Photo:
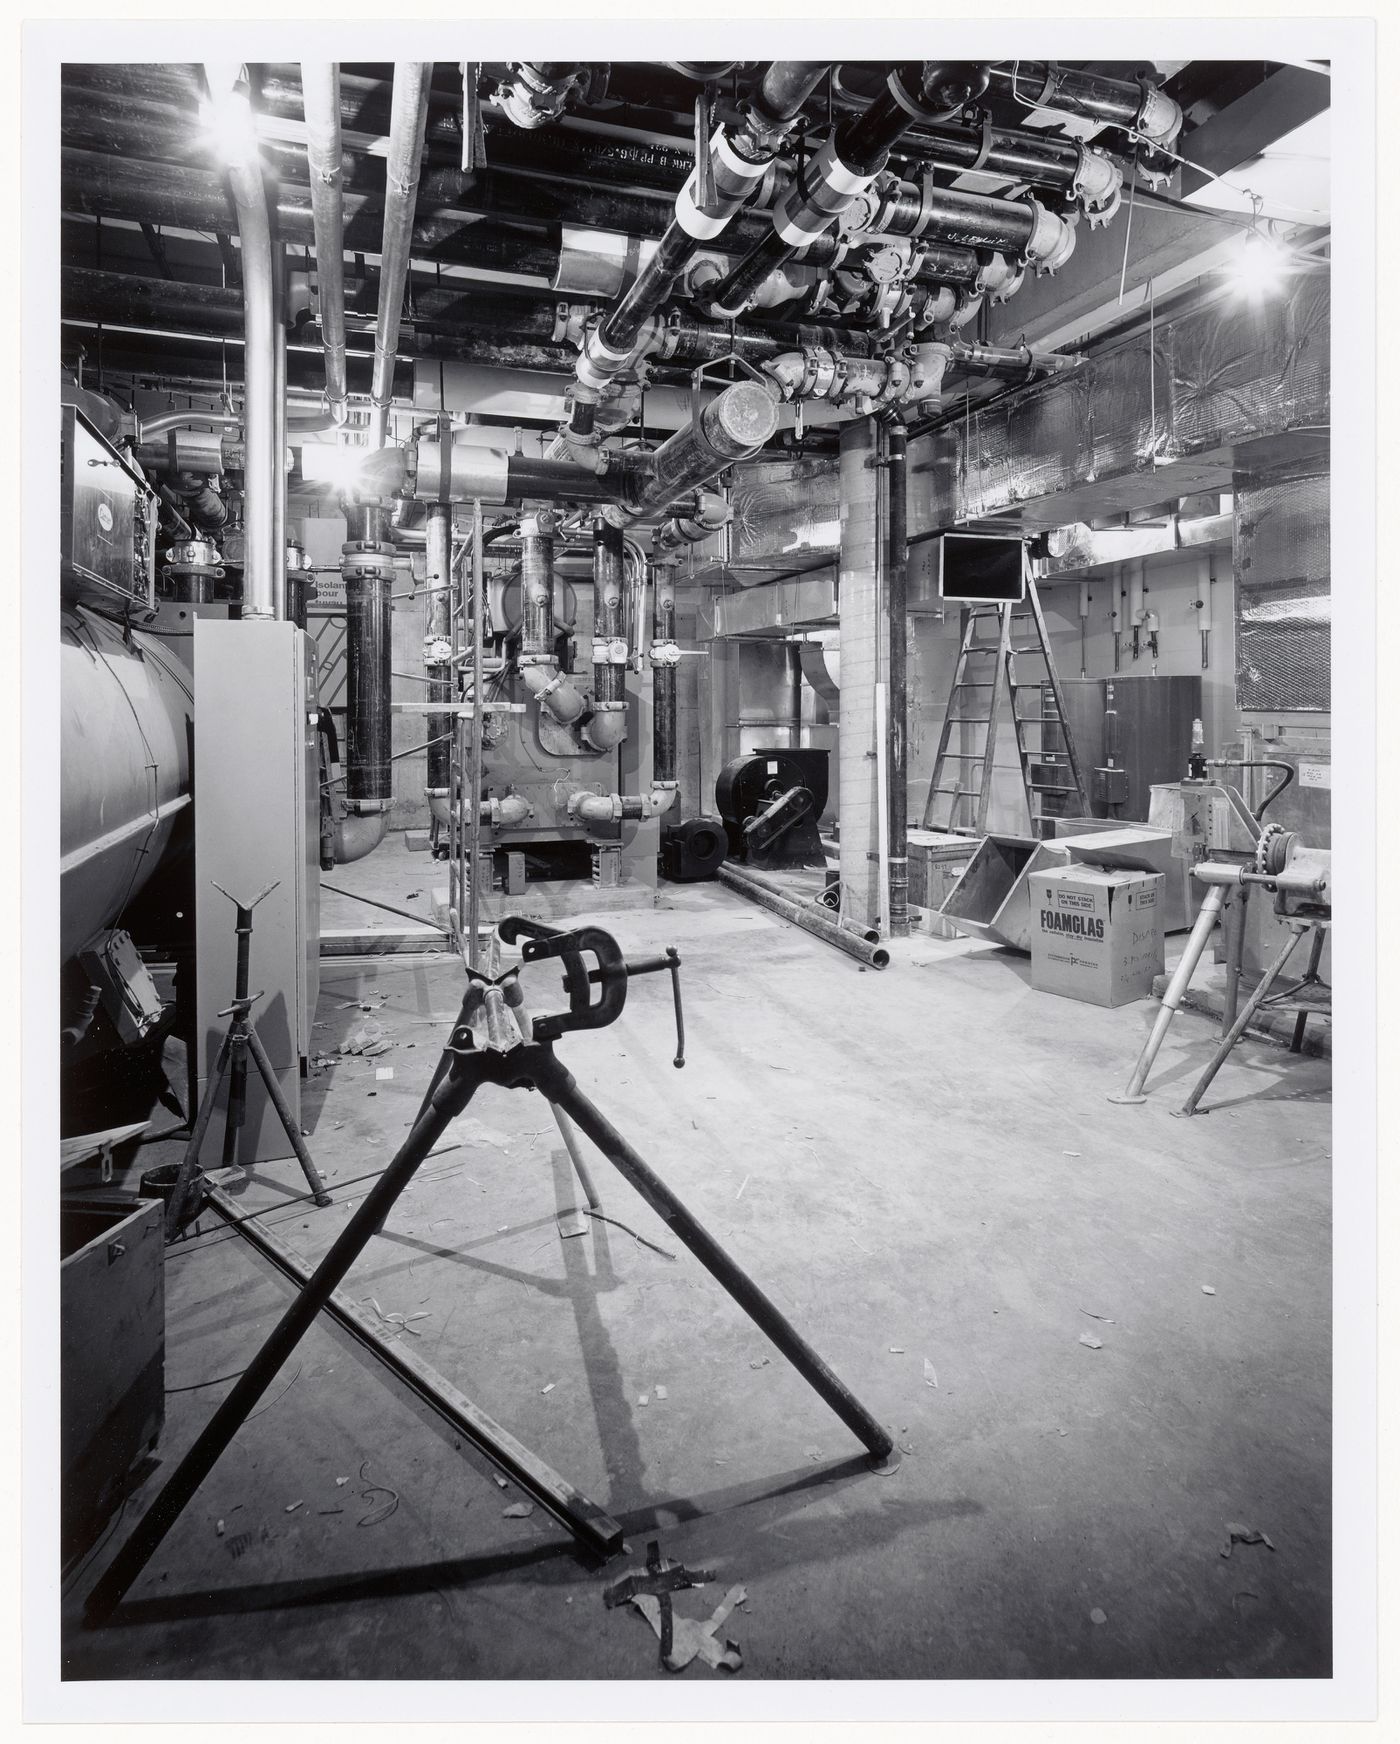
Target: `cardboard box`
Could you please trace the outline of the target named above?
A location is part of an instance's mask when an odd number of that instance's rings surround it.
[[[1164,875],[1078,864],[1032,874],[1029,880],[1031,903],[1031,981],[1034,989],[1111,1007],[1150,997],[1154,978],[1164,970]]]

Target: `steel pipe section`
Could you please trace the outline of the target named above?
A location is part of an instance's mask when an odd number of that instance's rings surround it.
[[[346,663],[347,765],[346,804],[351,813],[386,815],[392,802],[391,707],[393,547],[369,538],[348,541],[343,548],[341,568],[346,587],[347,615]]]
[[[261,168],[250,134],[248,153],[228,167],[228,181],[236,212],[240,243],[244,328],[245,549],[242,616],[252,619],[274,619],[285,615],[285,550],[278,540],[278,499],[286,484],[277,445],[278,418],[277,397],[278,360],[277,302],[270,221]],[[216,105],[231,103],[246,107],[246,99],[229,95],[228,68],[212,63],[205,68],[211,96]]]
[[[335,425],[344,424],[347,414],[343,193],[341,184],[342,152],[339,95],[339,67],[337,63],[302,63],[302,86],[307,137],[307,158],[310,181],[320,323],[326,374],[326,401]]]
[[[887,968],[890,959],[888,949],[869,942],[833,919],[829,920],[818,913],[813,905],[796,901],[781,895],[727,860],[717,868],[717,877],[731,888],[752,901],[809,932],[866,966],[878,969]]]
[[[424,657],[428,702],[441,705],[453,701],[451,654],[451,507],[435,503],[428,508],[426,522],[425,578],[426,600]],[[430,716],[425,791],[429,799],[438,794],[446,797],[450,783],[451,718],[437,714]]]
[[[433,63],[395,63],[379,287],[379,304],[371,395],[374,412],[372,431],[374,447],[382,447],[386,437],[405,288],[407,284]]]

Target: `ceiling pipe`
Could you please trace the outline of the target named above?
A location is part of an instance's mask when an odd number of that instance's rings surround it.
[[[343,198],[341,185],[342,159],[338,63],[310,63],[302,65],[302,86],[307,137],[307,163],[310,180],[320,323],[326,375],[326,401],[335,426],[346,422],[348,396],[346,361]]]
[[[998,68],[998,77],[1010,81],[1014,95],[1029,109],[1058,110],[1125,129],[1153,148],[1170,146],[1179,134],[1183,119],[1182,107],[1144,76],[1130,82],[1097,73],[1061,68],[1056,62],[1014,61],[1008,69]]]
[[[763,282],[803,247],[836,225],[884,168],[891,148],[916,120],[931,122],[945,119],[984,92],[989,76],[987,67],[967,63],[922,63],[921,67],[906,66],[892,70],[885,91],[860,115],[843,117],[771,213],[772,229],[716,287],[707,292],[706,309],[720,319],[734,319],[748,308]]]
[[[275,619],[285,615],[285,549],[279,550],[277,496],[284,483],[277,447],[277,302],[273,271],[273,249],[267,201],[245,96],[233,91],[243,69],[224,63],[204,63],[210,96],[215,109],[229,107],[232,123],[227,131],[232,140],[242,136],[238,122],[247,120],[246,147],[232,154],[227,175],[238,219],[244,317],[245,545],[242,612],[244,619]]]
[[[802,108],[826,70],[826,62],[773,62],[767,69],[741,123],[732,130],[722,122],[708,146],[711,187],[702,190],[698,163],[676,198],[674,214],[653,255],[621,297],[586,337],[576,369],[578,387],[569,426],[570,436],[589,435],[598,393],[633,367],[635,347],[647,323],[668,300],[681,273],[703,245],[712,244],[758,188]]]
[[[510,80],[501,84],[496,97],[504,113],[519,128],[530,130],[541,127],[557,118],[581,90],[592,82],[593,69],[573,63],[544,63],[510,62]]]
[[[777,399],[765,384],[755,381],[735,381],[708,403],[688,427],[678,431],[650,455],[653,479],[627,501],[625,519],[630,523],[663,513],[680,499],[706,486],[729,466],[758,452],[776,431],[778,420]]]
[[[378,316],[371,395],[373,409],[372,446],[380,449],[385,443],[404,296],[408,275],[419,176],[423,149],[432,63],[395,63],[386,182]]]

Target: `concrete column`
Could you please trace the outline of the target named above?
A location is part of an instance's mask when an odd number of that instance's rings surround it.
[[[840,779],[840,881],[844,914],[866,926],[882,924],[885,908],[879,873],[879,807],[882,802],[877,779],[875,689],[880,667],[881,621],[879,594],[877,520],[879,474],[876,467],[877,435],[875,420],[868,417],[842,425],[840,440],[840,561],[839,584],[840,659],[839,762]]]

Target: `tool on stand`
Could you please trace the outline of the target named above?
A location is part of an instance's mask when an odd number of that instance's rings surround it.
[[[254,909],[279,886],[275,881],[245,905],[216,882],[213,887],[235,904],[237,951],[234,1002],[217,1015],[231,1018],[222,1041],[166,1209],[165,1235],[168,1242],[179,1232],[225,1071],[229,1081],[220,1166],[226,1169],[235,1165],[239,1131],[243,1128],[246,1109],[247,1056],[250,1052],[262,1077],[270,1100],[319,1207],[332,1203],[277,1079],[276,1074],[250,1017],[251,1009],[264,993],[248,994]]]
[[[1180,1005],[1216,925],[1234,901],[1234,924],[1227,951],[1222,1036],[1216,1053],[1178,1114],[1195,1115],[1201,1098],[1249,1024],[1264,1010],[1294,1011],[1297,1015],[1290,1051],[1301,1052],[1308,1015],[1331,1016],[1330,990],[1320,979],[1319,970],[1327,928],[1331,925],[1330,851],[1310,848],[1278,824],[1260,822],[1265,810],[1294,777],[1287,764],[1251,765],[1232,760],[1204,759],[1193,734],[1192,778],[1180,784],[1188,816],[1209,817],[1214,806],[1223,804],[1254,839],[1248,852],[1206,846],[1204,834],[1190,875],[1207,889],[1198,917],[1162,1000],[1161,1008],[1125,1090],[1108,1097],[1114,1103],[1139,1104],[1146,1100],[1143,1087],[1173,1018]],[[1274,912],[1287,925],[1288,935],[1241,1012],[1237,1010],[1244,941],[1245,906],[1255,885],[1274,895]],[[1195,776],[1195,770],[1256,766],[1274,767],[1287,772],[1252,813],[1232,786]],[[1301,938],[1311,932],[1312,946],[1304,979],[1276,993],[1272,990]]]
[[[613,936],[593,926],[563,932],[513,916],[499,923],[499,936],[506,944],[520,943],[523,963],[558,960],[563,968],[568,1010],[530,1019],[523,1016],[518,965],[494,977],[468,967],[463,1003],[427,1096],[406,1140],[154,1500],[87,1600],[89,1620],[101,1619],[117,1604],[151,1557],[322,1309],[330,1304],[342,1281],[450,1123],[462,1114],[483,1084],[538,1090],[594,1143],[870,1452],[872,1469],[889,1474],[900,1464],[895,1441],[779,1310],[595,1106],[555,1056],[553,1044],[568,1032],[603,1028],[619,1019],[633,974],[669,971],[678,988],[679,956],[674,950],[629,964]],[[588,1548],[608,1556],[622,1547],[622,1527],[528,1454],[530,1492]],[[522,1467],[520,1446],[495,1448],[489,1420],[482,1419],[475,1442],[507,1470]]]

